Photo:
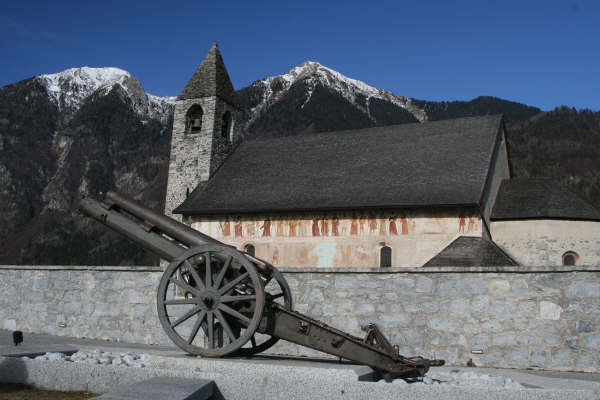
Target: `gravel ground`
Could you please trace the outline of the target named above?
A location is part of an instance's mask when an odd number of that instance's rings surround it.
[[[434,369],[429,371],[425,377],[421,378],[403,380],[399,378],[392,383],[400,385],[412,384],[417,385],[446,385],[466,387],[490,388],[499,389],[525,389],[524,386],[508,377],[500,376],[493,376],[486,374],[481,374],[474,372],[452,371],[445,371],[441,372]]]
[[[91,351],[79,351],[69,356],[63,353],[49,352],[43,355],[35,357],[36,360],[60,361],[73,362],[82,362],[90,364],[125,366],[141,368],[147,367],[145,363],[149,360],[151,356],[147,354],[140,355],[132,353],[121,353],[105,352],[99,349]]]
[[[69,392],[49,391],[38,389],[28,386],[17,384],[0,383],[0,400],[29,400],[33,399],[40,400],[82,400],[89,399],[98,395],[93,393],[83,392]]]

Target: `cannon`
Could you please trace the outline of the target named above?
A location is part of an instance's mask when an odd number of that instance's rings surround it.
[[[293,310],[291,290],[282,274],[271,264],[219,241],[169,217],[156,213],[137,202],[115,191],[109,191],[102,202],[86,197],[81,199],[79,208],[85,214],[129,238],[142,247],[169,262],[159,282],[156,301],[159,320],[168,337],[181,349],[191,354],[204,357],[249,356],[265,351],[281,339],[371,367],[386,380],[424,376],[431,366],[442,366],[445,361],[420,357],[406,357],[399,354],[398,347],[391,344],[374,324],[368,324],[365,338],[356,337]]]

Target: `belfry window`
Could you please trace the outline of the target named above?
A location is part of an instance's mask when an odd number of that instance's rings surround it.
[[[232,120],[231,113],[228,111],[223,114],[221,128],[221,135],[224,139],[228,139],[229,141],[229,135],[231,127],[231,118]]]
[[[391,267],[392,250],[391,247],[386,246],[382,246],[380,250],[380,267],[382,268],[386,268]]]
[[[564,253],[562,257],[562,261],[563,265],[568,266],[572,266],[576,265],[576,262],[579,257],[579,256],[576,252],[572,251],[568,251]]]
[[[186,126],[185,131],[187,134],[198,133],[202,130],[202,120],[203,112],[202,108],[198,105],[194,105],[187,111],[186,122]]]

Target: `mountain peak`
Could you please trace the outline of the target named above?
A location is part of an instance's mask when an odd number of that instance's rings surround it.
[[[403,96],[397,96],[390,92],[372,86],[362,81],[351,78],[340,73],[315,61],[309,60],[291,69],[285,74],[281,76],[284,80],[293,82],[297,80],[305,78],[309,76],[313,76],[317,78],[324,84],[328,86],[338,86],[341,90],[345,87],[352,87],[357,89],[364,95],[368,97],[395,97],[405,99]]]
[[[366,83],[346,76],[315,61],[309,60],[292,68],[284,74],[270,77],[254,82],[252,86],[260,89],[262,98],[250,106],[252,115],[250,123],[260,115],[267,105],[277,101],[285,95],[292,86],[301,83],[306,87],[306,94],[301,109],[310,101],[316,87],[320,85],[336,91],[352,104],[373,119],[368,106],[370,100],[382,100],[405,109],[421,122],[427,119],[425,112],[413,103],[412,99],[402,96],[398,96],[390,92],[377,88]]]
[[[138,113],[152,118],[165,119],[169,109],[174,103],[174,98],[163,98],[146,93],[138,80],[127,71],[116,67],[100,67],[96,68],[84,66],[76,68],[71,68],[57,73],[41,75],[37,77],[45,86],[49,97],[56,103],[60,110],[73,112],[78,110],[86,99],[93,94],[102,89],[102,94],[107,94],[118,84],[131,99],[132,104]]]
[[[94,68],[85,66],[77,68],[71,68],[57,73],[40,75],[39,77],[45,84],[49,94],[59,105],[76,106],[84,99],[101,87],[106,86],[112,86],[117,83],[123,84],[126,81],[132,78],[129,72],[115,67],[108,67]]]

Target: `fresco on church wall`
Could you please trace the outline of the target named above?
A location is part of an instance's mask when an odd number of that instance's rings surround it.
[[[255,248],[256,256],[279,266],[286,267],[317,267],[321,268],[336,267],[362,268],[379,267],[380,247],[387,246],[392,248],[392,266],[416,267],[421,266],[459,236],[482,236],[482,222],[478,215],[451,213],[404,212],[335,213],[287,216],[268,215],[262,216],[231,216],[225,217],[195,218],[192,227],[217,239],[241,249],[251,243]]]

